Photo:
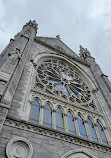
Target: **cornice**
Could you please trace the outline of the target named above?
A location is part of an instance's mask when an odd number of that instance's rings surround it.
[[[108,153],[111,153],[111,146],[99,143],[83,138],[80,137],[75,135],[70,134],[63,132],[61,132],[55,129],[45,127],[41,125],[37,125],[30,123],[24,121],[11,118],[7,118],[5,121],[4,125],[9,126],[11,127],[20,129],[26,131],[31,132],[42,135],[56,139],[70,143],[83,146],[89,148],[100,151]]]
[[[73,56],[68,54],[64,51],[60,50],[60,49],[55,47],[51,44],[47,44],[46,42],[39,39],[40,38],[35,37],[34,41],[48,48],[48,49],[52,49],[51,50],[59,53],[60,54],[64,55],[65,56],[70,60],[72,60],[80,63],[88,67],[89,67],[89,65],[83,61],[78,59]],[[63,42],[62,41],[62,43],[63,43]]]

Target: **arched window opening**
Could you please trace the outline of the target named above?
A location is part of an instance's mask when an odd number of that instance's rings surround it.
[[[80,134],[83,138],[87,138],[87,135],[86,130],[84,124],[84,122],[80,115],[78,115],[78,121],[77,119],[78,125],[78,126]]]
[[[93,140],[97,142],[98,140],[94,126],[91,120],[88,118],[88,126],[92,140]]]
[[[35,123],[39,123],[39,119],[40,109],[40,105],[38,100],[36,98],[32,103],[29,117],[29,122]]]
[[[108,144],[108,141],[107,140],[103,129],[99,122],[97,120],[97,126],[101,139],[103,143]]]
[[[74,119],[71,113],[68,111],[67,114],[67,122],[68,128],[68,132],[72,134],[76,134],[75,123],[74,124]]]
[[[50,103],[47,103],[44,108],[43,121],[43,125],[47,127],[52,127],[52,110],[49,104]]]
[[[63,114],[59,106],[56,111],[56,129],[61,130],[59,131],[64,131],[64,125]]]

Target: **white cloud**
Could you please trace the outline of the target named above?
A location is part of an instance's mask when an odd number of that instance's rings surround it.
[[[23,25],[31,19],[37,20],[39,28],[38,33],[39,36],[55,36],[60,33],[61,39],[73,49],[78,54],[79,46],[80,44],[89,49],[91,53],[96,59],[98,63],[102,68],[103,72],[109,75],[111,81],[111,74],[109,68],[111,65],[110,61],[111,57],[111,37],[111,0],[69,0],[13,0],[0,0],[0,50],[2,50],[7,44],[10,38],[13,38],[14,35],[21,30]]]

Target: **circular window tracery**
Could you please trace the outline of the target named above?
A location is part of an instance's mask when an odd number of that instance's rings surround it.
[[[80,103],[84,103],[88,102],[91,98],[91,93],[88,87],[76,70],[66,63],[60,60],[57,60],[47,59],[43,61],[42,62],[38,67],[37,70],[37,74],[36,87],[37,89],[42,90],[44,89],[46,92],[57,96],[61,98],[65,99],[71,102]]]

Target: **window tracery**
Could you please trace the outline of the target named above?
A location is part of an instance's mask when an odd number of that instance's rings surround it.
[[[88,115],[88,118],[86,122],[85,118],[82,116],[83,114],[78,113],[78,118],[76,121],[76,114],[73,116],[70,110],[67,111],[65,115],[64,111],[65,113],[64,106],[62,110],[60,106],[59,107],[58,105],[56,110],[53,109],[53,104],[51,107],[49,102],[46,103],[45,106],[41,105],[38,99],[37,98],[32,102],[31,106],[29,118],[29,122],[37,124],[40,123],[40,124],[45,126],[49,128],[54,128],[52,125],[55,121],[55,129],[56,129],[63,132],[68,132],[72,134],[80,136],[87,139],[90,139],[88,136],[88,134],[90,134],[91,138],[91,140],[96,141],[103,142],[104,144],[108,144],[108,142],[102,126],[101,125],[98,120],[96,121],[98,130],[95,130],[94,124],[92,122],[94,121],[92,117]],[[89,130],[89,132],[86,129],[87,126],[84,124],[87,123]],[[64,123],[65,119],[66,117],[67,119],[66,123]],[[99,139],[97,134],[101,135],[100,136]],[[67,131],[66,131],[66,127],[69,130]],[[78,131],[80,135],[78,135],[77,131]],[[43,114],[40,113],[43,111]],[[55,117],[51,117],[55,115]],[[100,138],[101,140],[101,141],[99,140]],[[42,118],[43,116],[43,120]]]
[[[56,96],[66,100],[70,102],[73,102],[79,104],[81,103],[84,104],[88,103],[91,99],[91,93],[88,86],[86,84],[83,80],[79,73],[76,71],[74,67],[72,67],[68,64],[67,63],[60,60],[54,59],[46,59],[38,66],[37,71],[36,85],[35,86],[37,89],[46,91],[48,93]]]
[[[93,111],[96,109],[96,108],[92,100],[91,93],[91,91],[78,72],[75,68],[69,65],[65,62],[60,60],[54,59],[45,59],[39,65],[37,69],[36,82],[35,86],[38,90],[43,91],[44,91],[59,98],[61,98],[73,103],[85,106],[86,107]],[[89,128],[91,138],[95,141],[99,141],[96,134],[97,130],[96,129],[96,132],[92,122],[88,117],[87,125],[84,123],[85,121],[82,116],[78,114],[78,118],[75,123],[74,118],[70,111],[66,112],[67,114],[66,118],[64,118],[64,114],[59,105],[56,110],[54,116],[52,107],[49,102],[44,106],[42,115],[42,119],[38,118],[41,117],[40,114],[40,104],[39,102],[36,98],[32,103],[30,112],[29,121],[33,123],[39,123],[39,120],[42,120],[40,124],[42,124],[47,127],[57,129],[64,132],[66,128],[68,132],[75,135],[79,135],[80,133],[80,136],[87,139],[88,138],[90,139],[88,134],[87,132],[87,128]],[[103,143],[108,144],[105,134],[102,127],[98,122],[97,124],[99,133]]]

